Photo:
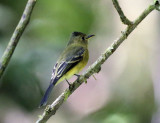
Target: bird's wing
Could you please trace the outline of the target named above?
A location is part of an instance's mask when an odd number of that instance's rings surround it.
[[[54,67],[51,80],[50,83],[50,84],[43,97],[41,101],[40,106],[42,106],[46,104],[50,93],[54,86],[61,77],[76,65],[83,59],[83,55],[85,50],[83,47],[76,47],[75,49],[70,51],[71,52],[67,52],[69,53],[64,55],[68,56],[63,58],[65,59],[59,61]]]
[[[84,53],[85,49],[82,47],[77,47],[79,48],[75,48],[77,49],[73,51],[66,57],[66,59],[61,61],[61,62],[56,64],[54,67],[53,71],[52,78],[57,79],[59,79],[71,69],[80,62],[83,58]],[[55,84],[57,83],[52,83]]]

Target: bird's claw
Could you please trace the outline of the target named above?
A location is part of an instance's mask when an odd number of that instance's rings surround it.
[[[81,76],[77,74],[73,74],[76,76],[77,76],[78,79],[79,77]]]
[[[80,84],[79,79],[81,75],[75,74],[74,75],[78,77],[77,80],[78,84],[79,82]],[[84,81],[86,85],[87,83],[87,79],[84,78]]]
[[[80,83],[79,81],[80,75],[76,74],[73,75],[77,76],[77,82]]]
[[[72,90],[73,86],[73,84],[71,84],[66,78],[66,82],[67,82],[69,86],[69,90]]]

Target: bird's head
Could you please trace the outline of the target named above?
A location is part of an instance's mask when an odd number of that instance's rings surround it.
[[[73,32],[70,38],[70,42],[69,40],[68,45],[72,44],[73,43],[77,43],[88,44],[88,39],[89,39],[94,36],[96,35],[87,35],[81,32]]]

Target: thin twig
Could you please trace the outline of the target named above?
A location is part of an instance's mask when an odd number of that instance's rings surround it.
[[[16,47],[18,43],[20,38],[26,27],[29,22],[31,14],[36,2],[36,0],[28,0],[27,4],[26,5],[25,9],[17,26],[13,33],[11,38],[5,51],[4,50],[4,54],[3,54],[1,59],[0,60],[0,78],[1,78],[9,62]]]
[[[155,9],[157,5],[153,4],[154,5],[151,5],[145,10],[143,12],[133,23],[132,25],[129,25],[119,38],[113,42],[109,48],[97,59],[95,63],[92,64],[84,74],[79,77],[79,79],[73,82],[73,85],[71,89],[67,88],[52,104],[47,106],[45,110],[41,116],[39,116],[39,118],[36,123],[46,123],[49,118],[56,113],[56,112],[63,103],[64,101],[68,99],[69,96],[87,79],[92,75],[95,73],[97,73],[101,70],[101,66],[114,52],[119,46],[129,35],[137,26],[147,15]]]
[[[124,14],[117,0],[112,0],[113,4],[117,11],[119,15],[122,22],[127,25],[132,25],[132,23]]]

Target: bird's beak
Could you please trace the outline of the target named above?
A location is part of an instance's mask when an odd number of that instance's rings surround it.
[[[94,35],[89,35],[85,38],[87,39],[91,39],[89,38],[96,36]]]

